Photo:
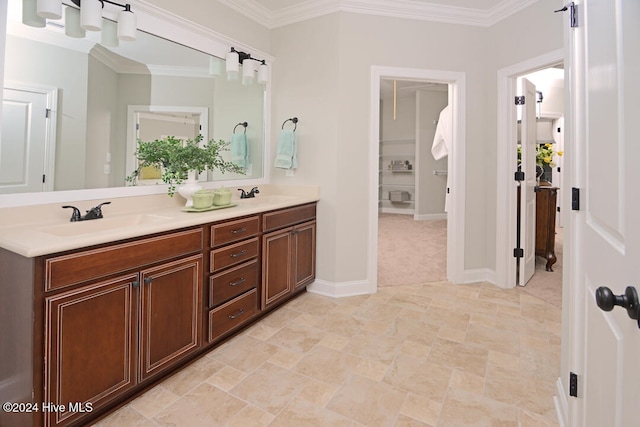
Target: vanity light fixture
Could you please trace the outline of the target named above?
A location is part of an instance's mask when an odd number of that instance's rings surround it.
[[[268,67],[265,60],[253,58],[250,54],[240,51],[236,51],[233,46],[226,56],[226,68],[228,80],[234,80],[238,78],[239,74],[239,65],[243,64],[243,77],[242,81],[243,85],[248,85],[252,84],[256,71],[258,74],[258,82],[264,84],[268,82],[269,78]]]
[[[46,26],[46,19],[39,15],[37,11],[37,0],[23,0],[22,5],[22,22],[26,25],[41,28]]]
[[[43,18],[54,19],[60,19],[62,16],[62,2],[59,0],[37,0],[37,14]]]
[[[105,2],[122,8],[117,17],[117,39],[128,41],[136,40],[137,22],[136,16],[131,10],[130,4],[122,4],[109,0],[70,0],[79,10],[70,5],[65,9],[65,35],[80,38],[85,36],[84,31],[101,31],[103,24],[102,10]],[[23,0],[23,24],[35,27],[44,27],[47,19],[56,20],[62,18],[62,0]],[[111,41],[104,44],[112,46],[116,43],[112,34],[113,28],[111,27],[107,30],[110,34],[104,35],[103,39]]]
[[[86,35],[86,31],[81,27],[80,23],[81,21],[80,12],[78,9],[71,7],[66,7],[65,10],[65,25],[64,23],[65,34],[70,37],[79,38],[84,38]]]

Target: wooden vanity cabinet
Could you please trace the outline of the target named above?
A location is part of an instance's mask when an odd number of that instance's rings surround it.
[[[90,250],[84,250],[45,258],[45,289],[53,289],[43,294],[44,310],[44,392],[43,401],[65,406],[65,411],[42,412],[45,426],[82,425],[87,417],[131,391],[148,379],[178,364],[202,346],[202,325],[203,229],[199,228]],[[92,265],[102,258],[105,264],[118,264],[122,270],[108,271],[99,267],[88,270],[83,267],[87,264]],[[67,276],[55,274],[71,268],[82,272],[72,280],[63,279]],[[89,279],[79,284],[76,278],[85,276]],[[154,254],[145,257],[139,253]]]
[[[0,276],[0,288],[5,290],[5,301],[0,300],[0,323],[10,325],[0,343],[0,383],[0,396],[9,401],[47,403],[66,410],[39,411],[27,414],[0,413],[0,426],[84,426],[131,398],[160,378],[190,361],[303,290],[315,277],[316,203],[301,205],[169,232],[28,259],[0,248],[0,268],[8,273]]]
[[[316,204],[314,203],[280,210],[263,214],[263,224],[262,251],[263,260],[262,269],[262,283],[261,308],[265,310],[280,303],[301,291],[315,279]]]
[[[212,224],[210,235],[211,246],[209,258],[208,297],[207,313],[208,317],[208,343],[212,342],[227,335],[256,317],[258,313],[258,295],[260,252],[259,238],[260,230],[260,215],[253,216]]]

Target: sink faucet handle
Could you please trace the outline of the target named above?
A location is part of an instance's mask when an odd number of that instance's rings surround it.
[[[81,219],[81,214],[78,208],[74,206],[66,205],[61,207],[64,208],[68,208],[73,209],[73,212],[71,217],[70,222],[74,222],[82,220]]]
[[[107,202],[103,202],[87,211],[87,216],[86,214],[85,219],[94,219],[101,218],[103,217],[102,213],[101,208],[104,205],[110,204],[112,202],[108,201]]]
[[[244,189],[239,188],[238,191],[241,191],[241,195],[240,197],[241,199],[246,198],[247,198],[247,194]]]

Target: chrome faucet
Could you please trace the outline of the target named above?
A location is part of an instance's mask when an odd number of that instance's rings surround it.
[[[242,192],[241,193],[240,199],[250,198],[254,198],[255,196],[255,194],[259,194],[260,193],[257,187],[253,187],[249,193],[245,192],[245,190],[241,189],[237,189]]]
[[[86,211],[86,213],[83,217],[77,207],[68,205],[62,206],[62,208],[68,208],[73,209],[72,215],[69,222],[74,222],[88,220],[98,219],[103,218],[101,207],[106,204],[110,204],[112,202],[104,202]]]

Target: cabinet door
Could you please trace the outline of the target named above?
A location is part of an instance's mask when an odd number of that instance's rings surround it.
[[[292,263],[291,251],[292,233],[293,229],[290,227],[286,229],[263,235],[263,262],[262,295],[261,305],[263,310],[288,294],[292,291],[291,283]]]
[[[293,231],[292,251],[293,263],[292,261],[293,270],[292,277],[294,281],[294,290],[310,283],[315,279],[315,260],[316,222],[312,221],[295,227]]]
[[[71,291],[45,298],[45,335],[46,343],[45,382],[46,386],[44,401],[64,406],[65,411],[55,410],[45,413],[45,424],[54,426],[73,421],[83,415],[82,411],[92,411],[136,384],[135,366],[136,346],[136,312],[138,296],[137,273],[93,284]]]
[[[141,271],[141,287],[142,291],[140,317],[140,367],[141,381],[176,363],[188,354],[198,349],[202,342],[201,322],[202,310],[202,274],[202,254]]]

